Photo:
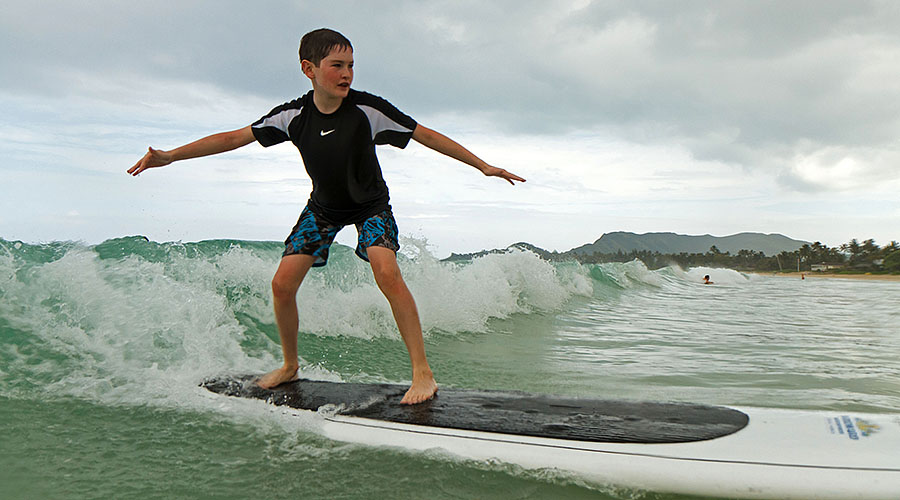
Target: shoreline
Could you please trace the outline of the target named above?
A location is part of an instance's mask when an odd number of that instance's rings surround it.
[[[900,275],[870,274],[842,274],[815,272],[770,272],[766,273],[754,272],[753,274],[761,276],[779,277],[788,278],[801,279],[801,275],[804,275],[806,279],[845,279],[865,281],[885,281],[900,282]]]

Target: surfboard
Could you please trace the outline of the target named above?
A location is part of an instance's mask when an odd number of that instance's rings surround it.
[[[201,385],[216,394],[261,400],[291,414],[319,412],[324,434],[331,439],[375,446],[394,446],[413,450],[442,449],[457,456],[478,460],[495,459],[530,469],[556,468],[592,482],[669,493],[751,499],[900,499],[900,415],[730,407],[668,402],[649,402],[576,398],[503,391],[442,388],[433,400],[413,406],[399,404],[407,386],[300,380],[266,390],[255,385],[255,375],[207,378]]]

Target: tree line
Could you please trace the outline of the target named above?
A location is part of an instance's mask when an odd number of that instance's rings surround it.
[[[815,269],[827,268],[831,272],[877,272],[900,273],[900,243],[893,241],[880,248],[872,238],[860,242],[854,238],[850,242],[831,248],[817,241],[812,244],[805,244],[797,250],[791,252],[783,251],[776,255],[768,256],[762,252],[750,250],[741,250],[734,254],[721,251],[714,245],[706,253],[663,253],[644,250],[620,251],[613,253],[576,254],[572,252],[558,253],[554,252],[543,256],[552,260],[576,260],[583,263],[627,262],[636,259],[641,260],[649,269],[656,269],[675,264],[683,268],[703,266],[710,267],[723,267],[737,270],[752,271],[804,271],[809,272]]]

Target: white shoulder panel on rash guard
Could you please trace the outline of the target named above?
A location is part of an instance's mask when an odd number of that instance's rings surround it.
[[[288,134],[288,127],[292,120],[301,113],[303,107],[285,109],[278,113],[268,117],[258,123],[253,125],[254,128],[274,127],[286,134]]]
[[[357,107],[365,113],[371,125],[372,141],[380,132],[387,131],[394,131],[404,133],[410,133],[414,131],[409,128],[404,126],[390,118],[382,112],[373,107],[367,105],[357,104]]]

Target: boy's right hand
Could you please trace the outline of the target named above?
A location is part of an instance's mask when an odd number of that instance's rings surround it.
[[[150,147],[145,156],[126,172],[133,176],[137,176],[146,169],[165,166],[173,162],[172,154],[166,151],[157,150]]]

